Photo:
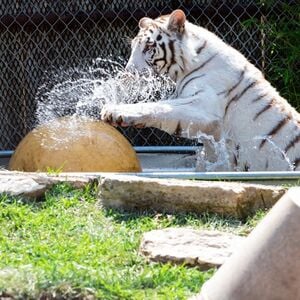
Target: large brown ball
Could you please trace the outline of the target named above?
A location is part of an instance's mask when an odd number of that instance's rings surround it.
[[[47,171],[84,172],[140,172],[141,168],[136,153],[130,144],[116,129],[109,125],[100,121],[68,117],[55,120],[43,125],[39,126],[26,135],[24,139],[20,142],[9,163],[9,169],[23,171]]]

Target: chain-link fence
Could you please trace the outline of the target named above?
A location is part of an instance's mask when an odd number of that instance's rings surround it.
[[[267,9],[257,0],[211,0],[159,1],[147,0],[141,1],[129,0],[87,0],[83,1],[77,0],[58,1],[40,0],[2,0],[0,6],[0,150],[13,150],[22,138],[32,127],[34,123],[36,104],[35,96],[38,88],[43,82],[43,73],[50,69],[60,69],[78,65],[84,60],[107,56],[128,58],[130,50],[126,38],[135,36],[138,30],[137,23],[142,16],[156,17],[162,14],[167,14],[178,7],[185,11],[189,20],[215,32],[230,44],[241,51],[246,57],[263,71],[270,63],[270,59],[267,55],[268,40],[260,24],[267,22],[270,15],[280,18],[282,14],[281,5],[288,1],[275,1],[272,7]],[[190,144],[191,141],[176,138],[154,129],[147,129],[139,130],[131,128],[123,132],[135,146],[152,145],[163,145]],[[245,27],[245,21],[255,17],[257,22]]]

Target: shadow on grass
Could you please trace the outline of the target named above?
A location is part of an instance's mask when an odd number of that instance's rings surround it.
[[[176,213],[172,214],[164,212],[158,212],[153,210],[141,211],[127,211],[120,209],[112,209],[98,208],[102,209],[104,217],[107,217],[111,219],[116,223],[128,223],[128,226],[144,223],[150,229],[160,227],[183,226],[187,226],[199,228],[214,229],[238,232],[241,234],[246,234],[250,232],[265,215],[266,211],[259,211],[253,216],[251,216],[244,220],[240,220],[235,218],[206,212],[200,214],[192,213]],[[18,196],[12,196],[5,194],[0,194],[0,205],[8,205],[12,204],[17,205],[25,205],[32,210],[41,210],[53,206],[58,205],[61,200],[70,199],[70,201],[74,201],[96,203],[98,202],[97,195],[97,186],[93,184],[88,185],[84,188],[76,189],[69,184],[61,183],[53,186],[50,190],[46,192],[44,198],[36,200],[25,198]],[[243,228],[242,231],[238,229]]]
[[[228,227],[232,229],[237,229],[249,221],[242,222],[241,220],[231,217],[219,215],[205,212],[201,214],[189,213],[176,213],[172,214],[153,211],[128,211],[117,209],[104,209],[104,216],[109,217],[116,223],[131,222],[135,223],[139,222],[143,219],[147,220],[151,219],[168,227],[173,226],[177,227],[181,226],[202,227],[220,229]]]

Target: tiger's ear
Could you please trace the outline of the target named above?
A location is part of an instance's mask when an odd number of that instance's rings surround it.
[[[144,18],[140,19],[139,24],[138,24],[140,29],[143,29],[149,27],[154,21],[150,18],[146,17],[142,17]]]
[[[180,11],[179,9],[172,12],[169,18],[168,24],[167,26],[168,30],[173,31],[180,33],[183,33],[186,19],[185,13],[181,10]]]

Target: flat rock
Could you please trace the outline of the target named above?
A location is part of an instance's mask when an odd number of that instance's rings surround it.
[[[113,208],[119,208],[127,210],[152,210],[160,212],[192,212],[197,213],[210,212],[242,218],[246,217],[259,209],[269,208],[273,206],[278,199],[287,191],[281,187],[232,182],[210,181],[201,181],[170,179],[161,179],[147,178],[135,176],[106,174],[100,177],[99,184],[99,199],[104,207]]]
[[[221,266],[232,253],[235,249],[239,247],[241,243],[245,238],[228,233],[217,231],[199,230],[195,230],[187,228],[168,228],[166,229],[149,231],[143,235],[142,241],[140,247],[140,253],[152,261],[159,262],[181,264],[185,264],[191,266],[196,266],[204,270],[209,268]]]
[[[65,173],[57,174],[35,173],[15,172],[6,171],[2,171],[0,174],[0,194],[3,193],[14,196],[21,196],[31,198],[38,198],[44,196],[45,192],[53,186],[53,185],[61,182],[65,182],[70,184],[76,188],[80,188],[86,186],[88,183],[95,182],[97,176],[86,176],[78,174],[69,174]]]
[[[37,198],[41,196],[46,192],[47,186],[44,184],[40,184],[30,177],[22,176],[0,176],[0,194],[3,193],[8,194],[14,196],[23,196]]]

